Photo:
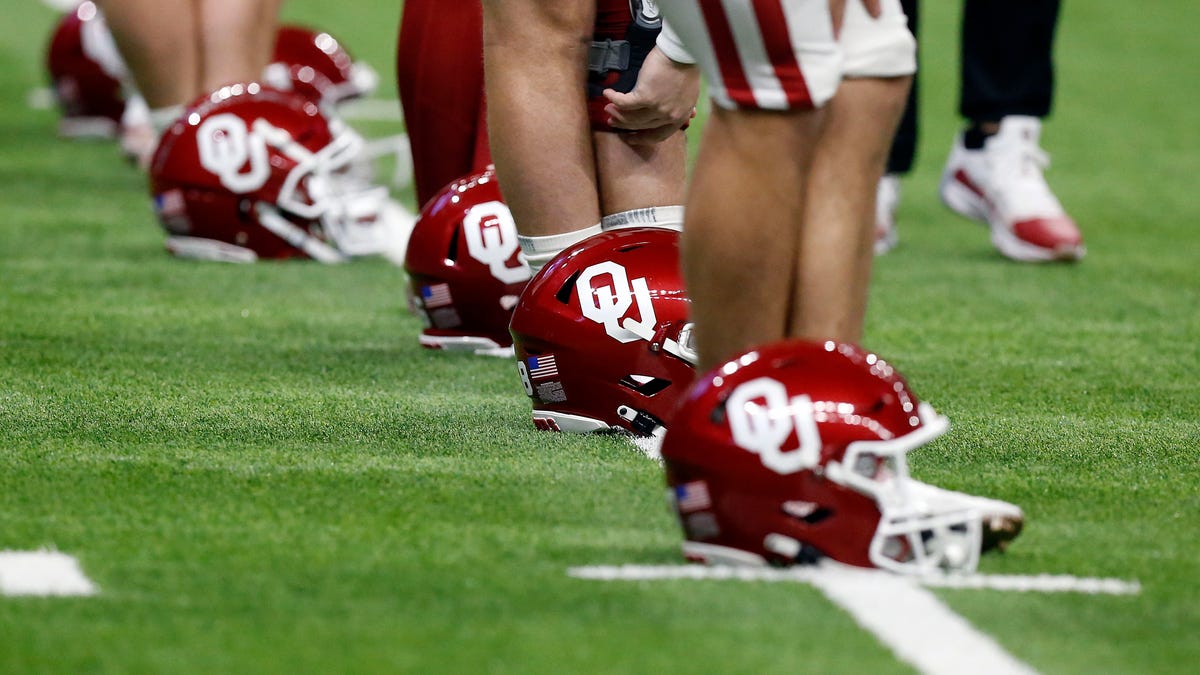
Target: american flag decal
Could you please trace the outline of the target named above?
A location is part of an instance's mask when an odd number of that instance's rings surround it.
[[[679,485],[674,488],[676,504],[681,513],[687,513],[710,508],[712,504],[705,481],[694,481]]]
[[[532,356],[528,358],[529,374],[531,378],[542,379],[558,376],[558,371],[555,356],[550,354],[539,356]]]
[[[155,209],[161,216],[168,217],[173,217],[183,214],[186,210],[186,203],[181,189],[171,189],[155,196],[154,201]]]
[[[424,306],[428,309],[446,306],[452,304],[452,299],[448,285],[443,283],[421,287],[421,294]]]

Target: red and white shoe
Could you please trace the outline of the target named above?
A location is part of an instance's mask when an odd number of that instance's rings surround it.
[[[874,254],[878,256],[886,253],[896,246],[898,239],[895,223],[895,213],[899,205],[901,194],[901,183],[899,174],[884,174],[877,185]]]
[[[965,216],[985,223],[990,227],[992,244],[1007,258],[1025,262],[1072,261],[1081,259],[1086,251],[1079,228],[1067,214],[1045,181],[1043,171],[1049,164],[1049,157],[1039,146],[1041,123],[1037,117],[1010,116],[1002,119],[997,133],[986,140],[982,150],[965,149],[961,133],[956,139],[943,172],[940,187],[941,200],[951,209]]]

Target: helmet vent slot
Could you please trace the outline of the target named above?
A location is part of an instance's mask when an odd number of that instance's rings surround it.
[[[718,426],[724,426],[727,417],[726,406],[728,397],[726,394],[712,410],[709,416],[711,423]]]
[[[453,261],[457,261],[458,255],[459,242],[461,234],[461,228],[456,227],[452,233],[447,255],[447,259]]]
[[[790,502],[785,502],[782,508],[785,514],[797,520],[810,525],[814,525],[827,519],[833,515],[833,511],[827,508],[814,505],[803,505],[808,508],[788,508],[794,503]]]
[[[619,379],[619,384],[640,394],[648,397],[656,395],[666,389],[671,385],[671,381],[661,378],[654,378],[647,381],[640,377],[629,375]]]
[[[574,290],[578,278],[581,274],[581,271],[576,271],[570,276],[555,295],[556,300],[563,304],[569,304],[571,296]]]

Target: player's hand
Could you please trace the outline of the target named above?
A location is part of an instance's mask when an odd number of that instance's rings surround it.
[[[655,143],[665,139],[686,124],[695,115],[695,106],[699,93],[699,68],[694,65],[673,62],[657,49],[653,49],[647,56],[632,92],[622,93],[608,88],[603,93],[610,103],[604,108],[614,128],[637,132],[623,135],[631,144]]]
[[[861,1],[868,15],[874,18],[880,17],[882,13],[882,0],[830,0],[830,10],[833,22],[835,35],[840,34],[841,27],[843,23],[846,2],[856,2]]]

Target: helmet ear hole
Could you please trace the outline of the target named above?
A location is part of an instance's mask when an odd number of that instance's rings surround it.
[[[249,199],[242,199],[238,201],[238,215],[240,220],[245,224],[254,222],[253,205],[253,200]]]

